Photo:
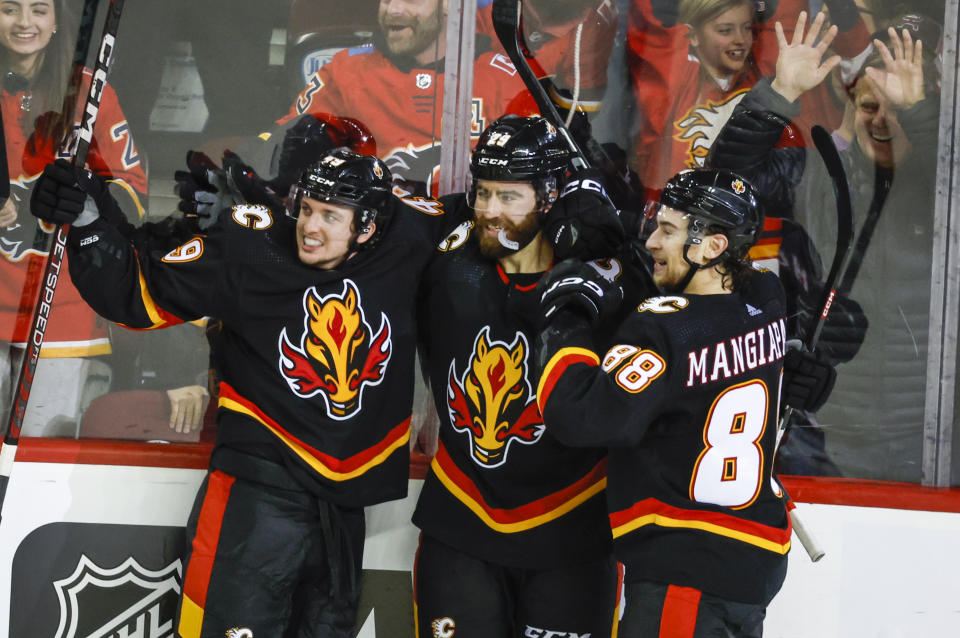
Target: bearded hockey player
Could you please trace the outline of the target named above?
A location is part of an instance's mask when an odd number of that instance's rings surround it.
[[[442,232],[433,229],[443,218],[413,210],[390,195],[391,174],[381,160],[337,148],[303,172],[296,186],[291,217],[261,205],[238,205],[223,213],[218,223],[170,252],[142,250],[122,238],[103,209],[116,204],[109,198],[99,198],[99,213],[78,215],[99,181],[60,162],[47,167],[37,189],[32,212],[43,220],[72,224],[68,242],[72,278],[88,303],[102,316],[136,329],[161,328],[208,315],[223,320],[222,367],[217,444],[188,524],[188,553],[178,620],[178,636],[222,638],[230,629],[245,628],[259,638],[292,636],[353,637],[365,528],[363,506],[403,497],[407,487],[414,364],[414,294],[420,274]]]
[[[605,450],[567,448],[546,430],[536,403],[536,380],[532,348],[537,329],[538,279],[552,266],[556,251],[546,236],[557,237],[571,215],[584,223],[577,236],[617,245],[624,237],[615,210],[601,194],[599,184],[586,178],[570,183],[560,199],[569,153],[554,127],[541,117],[503,116],[482,133],[471,159],[471,191],[440,199],[450,217],[465,211],[470,217],[442,241],[424,278],[420,310],[423,354],[441,423],[438,450],[430,466],[412,521],[423,530],[414,572],[418,635],[466,638],[521,636],[611,636],[615,629],[619,585],[618,568],[610,553],[610,535],[604,519]],[[580,266],[613,280],[622,276],[622,260],[610,259]],[[592,417],[582,425],[593,427]]]
[[[785,345],[784,297],[779,281],[771,272],[754,270],[745,257],[763,225],[752,187],[733,173],[706,168],[679,172],[665,187],[656,216],[656,228],[646,243],[654,264],[653,281],[667,293],[642,302],[617,328],[610,348],[598,348],[591,338],[589,320],[580,309],[585,299],[595,304],[596,290],[581,283],[548,279],[542,310],[547,322],[539,337],[538,359],[546,362],[537,398],[549,433],[568,445],[609,447],[607,500],[615,555],[626,567],[626,605],[619,635],[631,638],[729,636],[760,637],[766,607],[784,582],[791,530],[783,496],[771,473],[777,428],[779,388]]]

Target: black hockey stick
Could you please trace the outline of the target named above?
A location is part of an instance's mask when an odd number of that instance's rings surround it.
[[[849,294],[858,275],[879,220],[882,209],[892,185],[893,174],[888,169],[884,169],[876,166],[875,189],[865,220],[857,237],[851,260],[845,270],[837,291],[841,294]]]
[[[14,462],[19,437],[58,281],[62,274],[62,268],[68,230],[58,225],[54,231],[54,242],[48,254],[35,307],[12,407],[6,424],[0,456],[0,513]],[[93,133],[108,72],[112,62],[116,36],[124,0],[111,0],[107,10],[98,53],[72,155],[72,165],[83,167],[93,139]],[[74,67],[67,93],[68,96],[77,94],[83,77],[83,70],[92,35],[92,25],[98,0],[85,0],[82,19],[74,56]],[[70,144],[76,104],[65,99],[61,123],[65,129],[65,144]]]
[[[818,125],[812,128],[811,136],[831,178],[836,204],[837,214],[836,247],[831,266],[824,284],[819,305],[820,312],[814,319],[803,346],[805,350],[811,351],[815,349],[836,294],[839,280],[846,267],[852,253],[854,233],[853,228],[853,215],[848,183],[841,159],[830,134],[822,127]],[[814,563],[824,556],[824,552],[799,517],[795,509],[790,509],[790,515],[793,526],[798,538]],[[778,428],[776,446],[778,450],[783,436],[787,430],[793,413],[792,406],[786,406]]]
[[[528,90],[534,99],[543,117],[559,130],[573,156],[571,163],[575,170],[583,170],[590,166],[586,156],[570,133],[552,101],[528,63],[526,55],[529,51],[523,38],[521,20],[521,0],[494,0],[492,10],[492,20],[495,33]]]

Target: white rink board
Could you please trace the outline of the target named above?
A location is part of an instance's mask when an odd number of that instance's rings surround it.
[[[827,552],[821,561],[812,565],[795,538],[785,587],[768,610],[765,638],[936,638],[960,635],[960,601],[955,580],[960,576],[960,514],[824,505],[800,504],[800,512]],[[13,473],[0,524],[0,638],[8,636],[12,560],[17,547],[36,528],[58,522],[161,526],[184,526],[195,494],[205,472],[200,470],[44,463],[18,463]],[[410,480],[410,494],[406,499],[368,508],[364,569],[407,571],[411,570],[419,532],[408,522],[422,481]],[[362,637],[376,636],[370,627],[363,626]]]

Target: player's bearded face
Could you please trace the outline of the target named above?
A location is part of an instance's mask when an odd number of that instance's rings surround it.
[[[487,258],[496,259],[512,254],[529,243],[541,229],[540,215],[536,205],[536,192],[531,184],[523,182],[499,182],[477,179],[475,200],[473,204],[476,221],[476,232],[481,252]]]
[[[679,285],[687,275],[690,266],[684,258],[684,247],[688,240],[688,229],[689,219],[684,213],[662,205],[657,214],[655,229],[646,242],[646,247],[653,259],[653,282],[662,289],[670,290]],[[705,263],[702,245],[690,245],[687,255],[695,263]]]
[[[443,24],[443,12],[440,0],[381,0],[378,13],[379,25],[385,37],[388,49],[393,55],[415,56],[434,46],[436,41],[441,35]]]
[[[296,237],[298,257],[304,264],[321,269],[332,269],[345,260],[351,249],[352,242],[364,243],[372,234],[372,230],[360,235],[353,229],[354,212],[352,208],[303,196],[296,224]]]

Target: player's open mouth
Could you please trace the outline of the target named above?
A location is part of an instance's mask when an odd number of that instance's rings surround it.
[[[870,133],[870,137],[875,141],[883,143],[890,142],[893,138],[893,136],[889,134],[882,134]]]
[[[302,242],[305,248],[312,248],[319,247],[323,246],[323,242],[320,240],[304,237]]]
[[[30,40],[34,39],[39,35],[36,33],[12,33],[12,37],[17,40]]]
[[[734,50],[726,51],[726,55],[732,59],[738,61],[743,61],[746,56],[746,49],[736,49]]]

